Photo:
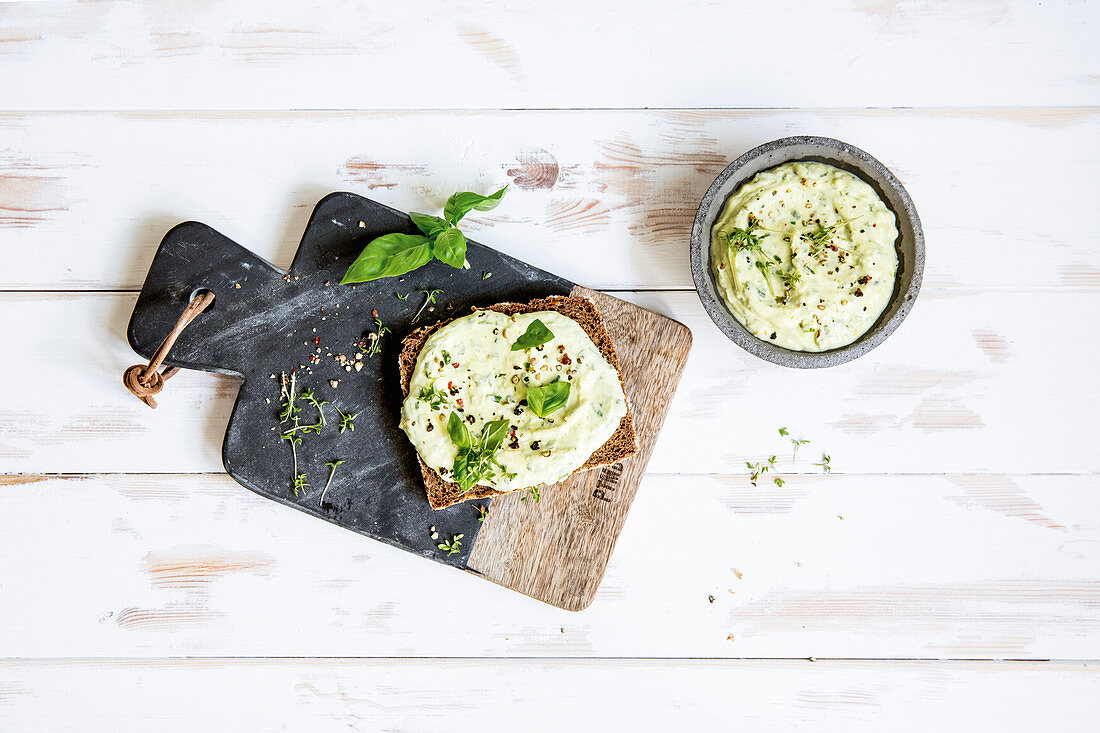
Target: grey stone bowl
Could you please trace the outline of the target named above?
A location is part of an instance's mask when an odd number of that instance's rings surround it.
[[[913,306],[921,285],[925,258],[924,237],[919,217],[910,197],[898,179],[880,162],[863,150],[836,139],[811,136],[797,136],[775,140],[756,147],[738,158],[721,172],[703,197],[692,230],[690,252],[692,272],[698,294],[707,313],[726,336],[750,353],[762,359],[791,368],[819,368],[843,364],[865,354],[880,344],[897,328]],[[850,172],[868,183],[895,214],[899,235],[896,245],[899,263],[893,296],[881,316],[866,333],[850,345],[822,352],[803,352],[784,348],[753,336],[730,312],[719,294],[711,265],[711,229],[729,195],[758,173],[785,163],[805,160],[825,163]]]

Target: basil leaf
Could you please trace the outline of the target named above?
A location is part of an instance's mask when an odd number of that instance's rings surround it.
[[[444,219],[452,224],[456,224],[472,210],[488,211],[496,207],[500,202],[507,188],[507,186],[486,197],[473,192],[461,192],[453,194],[446,203],[444,211]]]
[[[447,423],[447,431],[453,443],[460,448],[472,448],[472,438],[465,422],[458,416],[456,412],[452,412]]]
[[[404,274],[427,263],[432,258],[432,240],[427,236],[400,234],[395,233],[382,236],[371,241],[364,249],[348,269],[340,284],[364,282],[386,277]]]
[[[571,383],[559,380],[552,383],[540,386],[533,386],[528,389],[526,398],[530,409],[537,415],[544,418],[565,406],[569,396]]]
[[[455,268],[460,269],[464,268],[467,245],[466,237],[459,229],[452,227],[439,234],[435,241],[434,254],[436,258]]]
[[[470,452],[468,448],[462,448],[457,454],[452,467],[452,477],[455,483],[458,483],[464,492],[470,490],[476,481],[476,477],[471,474],[469,464],[469,456]]]
[[[434,238],[448,227],[448,223],[443,219],[439,217],[410,211],[409,216],[415,225],[426,235]]]
[[[529,324],[527,329],[511,346],[511,351],[516,351],[535,347],[548,342],[554,338],[554,334],[537,318]]]
[[[497,450],[503,442],[508,430],[508,421],[505,419],[498,419],[485,424],[482,430],[481,439],[485,451],[491,453]]]

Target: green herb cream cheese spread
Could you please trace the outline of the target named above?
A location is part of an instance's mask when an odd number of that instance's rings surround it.
[[[873,325],[891,300],[897,268],[895,244],[898,234],[894,214],[867,183],[844,170],[822,163],[808,161],[788,163],[759,173],[728,198],[712,230],[712,265],[721,296],[736,319],[758,338],[792,350],[823,351],[851,344]]]
[[[477,437],[488,422],[507,419],[508,430],[494,457],[499,466],[491,468],[492,475],[477,484],[505,491],[561,481],[586,462],[590,456],[614,434],[628,409],[618,374],[577,322],[552,310],[512,315],[481,309],[441,327],[427,339],[419,355],[399,422],[425,463],[450,482],[458,448],[448,434],[447,421],[453,412],[466,423],[470,434]],[[526,401],[529,388],[560,381],[570,384],[565,404],[541,418]],[[550,340],[529,348],[511,348],[537,319],[553,334]]]

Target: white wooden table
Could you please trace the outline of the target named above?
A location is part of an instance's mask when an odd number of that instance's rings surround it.
[[[251,1],[235,3],[0,3],[0,552],[0,730],[509,730],[574,729],[903,730],[1094,730],[1100,707],[1100,380],[1096,377],[1100,174],[1100,3],[877,0],[762,2],[401,2],[353,7]],[[573,615],[301,515],[245,491],[222,473],[219,445],[237,385],[232,378],[189,372],[175,377],[153,412],[125,392],[119,376],[135,360],[123,332],[154,247],[172,223],[197,218],[286,267],[314,202],[330,190],[354,190],[404,210],[439,208],[450,191],[513,184],[504,206],[469,221],[474,238],[593,288],[614,291],[687,323],[696,345],[655,454],[594,606]],[[795,132],[840,137],[880,157],[906,184],[923,218],[929,250],[924,288],[913,312],[893,338],[863,359],[831,370],[798,373],[755,360],[722,337],[703,312],[690,280],[686,243],[696,204],[717,172],[750,146]],[[787,484],[751,486],[744,465],[776,453]],[[778,426],[813,441],[793,463]],[[810,464],[830,453],[831,476]]]

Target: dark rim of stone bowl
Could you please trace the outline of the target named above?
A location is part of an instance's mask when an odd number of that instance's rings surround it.
[[[692,273],[700,299],[709,316],[726,336],[751,354],[772,363],[794,368],[818,368],[840,365],[865,354],[883,342],[900,324],[912,308],[921,287],[925,256],[923,231],[920,220],[910,196],[897,178],[879,161],[866,152],[840,140],[814,136],[794,136],[767,142],[743,154],[721,172],[704,195],[694,222],[690,251]],[[719,211],[730,195],[759,172],[795,161],[822,162],[850,172],[869,184],[895,214],[899,235],[895,245],[898,256],[898,266],[893,295],[880,317],[865,333],[849,345],[821,352],[802,352],[781,347],[752,335],[734,316],[718,293],[711,266],[711,229]]]

